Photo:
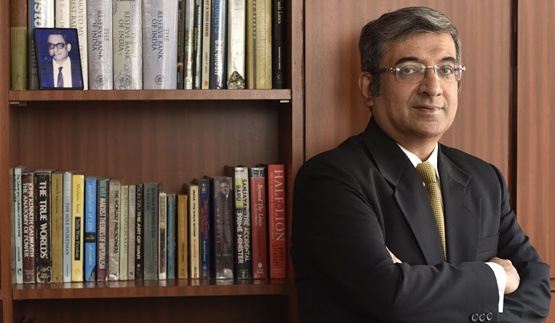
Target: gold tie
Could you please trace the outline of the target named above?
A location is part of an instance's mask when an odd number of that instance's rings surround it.
[[[444,221],[444,217],[442,205],[441,197],[436,175],[436,172],[432,164],[428,162],[424,162],[417,165],[416,169],[425,185],[426,191],[431,203],[434,214],[439,231],[440,236],[442,243],[444,254],[445,259],[447,259],[446,252],[445,228]]]

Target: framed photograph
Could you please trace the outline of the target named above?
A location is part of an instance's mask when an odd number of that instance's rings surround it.
[[[36,28],[34,31],[35,47],[38,67],[39,85],[40,89],[83,89],[83,79],[79,51],[77,28]]]

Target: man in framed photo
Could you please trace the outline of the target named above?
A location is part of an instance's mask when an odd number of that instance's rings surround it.
[[[66,34],[60,30],[52,30],[52,32],[48,35],[46,44],[48,52],[48,60],[40,63],[41,81],[41,88],[83,88],[80,62],[71,58],[69,54],[72,49],[72,44],[68,42]]]

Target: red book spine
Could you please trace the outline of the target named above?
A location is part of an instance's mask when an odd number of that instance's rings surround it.
[[[286,250],[286,205],[285,166],[281,164],[268,165],[268,194],[269,238],[269,249],[270,271],[270,278],[275,279],[279,279],[286,278],[286,261],[287,257]]]
[[[266,184],[265,169],[262,167],[252,167],[250,170],[251,213],[252,241],[253,263],[253,279],[264,279],[268,278],[267,228],[266,211]]]

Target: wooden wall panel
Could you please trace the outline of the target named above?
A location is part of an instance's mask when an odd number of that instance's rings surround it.
[[[306,87],[305,91],[306,105],[306,160],[318,153],[335,147],[349,136],[363,131],[371,115],[364,105],[358,87],[358,76],[360,72],[360,59],[358,51],[358,40],[361,28],[367,23],[383,13],[406,6],[423,5],[438,9],[445,13],[458,28],[462,44],[463,58],[467,71],[463,77],[459,103],[458,115],[451,129],[445,135],[442,142],[469,152],[497,165],[509,180],[509,120],[511,108],[511,59],[510,55],[511,37],[511,0],[482,1],[478,0],[456,1],[408,0],[401,1],[372,0],[320,0],[306,2],[306,27],[305,31],[306,53]]]
[[[552,40],[555,29],[555,2],[551,0],[539,0],[531,2],[519,0],[518,13],[518,54],[517,111],[517,174],[516,178],[517,200],[517,213],[521,225],[528,235],[544,261],[551,264],[551,277],[555,277],[555,249],[551,237],[555,228],[555,217],[551,216],[555,208],[555,170],[550,170],[555,162],[555,44]]]

